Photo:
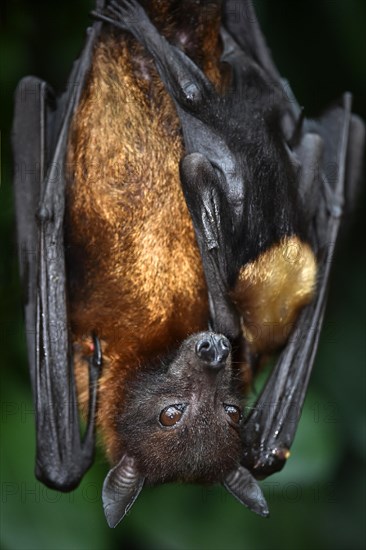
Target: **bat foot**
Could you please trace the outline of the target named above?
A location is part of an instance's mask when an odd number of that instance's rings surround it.
[[[143,22],[147,17],[145,12],[141,5],[135,0],[123,0],[123,2],[119,2],[116,0],[112,0],[105,10],[100,12],[95,10],[91,12],[92,16],[98,19],[111,24],[123,30],[130,31],[130,32]]]

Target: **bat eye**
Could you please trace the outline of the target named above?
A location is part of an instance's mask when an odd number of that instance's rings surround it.
[[[174,404],[176,405],[171,405],[163,409],[160,414],[159,419],[160,423],[164,426],[173,426],[179,422],[185,410],[185,406],[180,404]]]
[[[242,417],[241,411],[239,407],[232,405],[224,404],[224,408],[226,413],[232,422],[237,425],[239,424]]]

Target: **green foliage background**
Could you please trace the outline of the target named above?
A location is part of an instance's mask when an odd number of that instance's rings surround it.
[[[101,485],[108,467],[100,455],[76,492],[64,495],[47,489],[34,479],[34,417],[27,369],[24,330],[22,322],[17,264],[11,177],[11,153],[9,140],[12,116],[14,87],[21,77],[27,74],[39,75],[61,91],[72,63],[82,45],[91,5],[87,0],[52,2],[14,0],[5,5],[1,22],[1,109],[2,149],[0,202],[1,256],[0,272],[1,284],[0,334],[1,338],[1,547],[5,550],[68,550],[116,548],[172,550],[201,549],[223,550],[286,549],[357,550],[365,547],[365,408],[365,256],[364,252],[365,210],[360,197],[355,213],[338,249],[325,325],[304,411],[290,461],[283,472],[262,483],[272,512],[268,520],[261,519],[243,508],[220,488],[166,486],[145,490],[130,514],[116,530],[106,527],[101,505]],[[366,117],[365,51],[366,4],[361,0],[310,0],[306,1],[258,0],[256,4],[261,24],[281,73],[287,77],[299,102],[306,106],[306,114],[315,114],[347,89],[355,94],[354,111]]]

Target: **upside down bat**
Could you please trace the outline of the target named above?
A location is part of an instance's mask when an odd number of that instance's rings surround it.
[[[36,477],[51,487],[66,491],[75,488],[93,460],[95,424],[99,426],[111,468],[103,487],[103,503],[109,526],[116,526],[133,504],[144,485],[179,480],[223,484],[238,500],[264,517],[269,512],[257,481],[281,469],[289,455],[314,360],[324,312],[331,259],[345,206],[352,201],[360,174],[364,137],[364,123],[351,113],[351,96],[347,94],[318,120],[307,120],[269,56],[250,1],[232,2],[115,0],[106,4],[98,0],[83,52],[73,68],[65,94],[56,99],[49,85],[34,77],[23,78],[17,90],[14,124],[15,190],[21,272],[26,293],[25,308],[29,360],[37,417]],[[283,349],[251,414],[243,418],[243,397],[257,369],[271,352]],[[78,403],[87,413],[87,432],[80,438]]]

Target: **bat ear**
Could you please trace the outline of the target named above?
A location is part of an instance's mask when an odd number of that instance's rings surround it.
[[[223,482],[224,487],[240,502],[254,512],[266,518],[269,514],[268,506],[258,483],[249,471],[240,464],[237,469],[230,473]]]
[[[134,459],[125,454],[117,465],[109,471],[104,481],[102,495],[104,511],[109,527],[114,528],[121,521],[131,508],[138,496],[143,486],[145,479],[139,473]]]

